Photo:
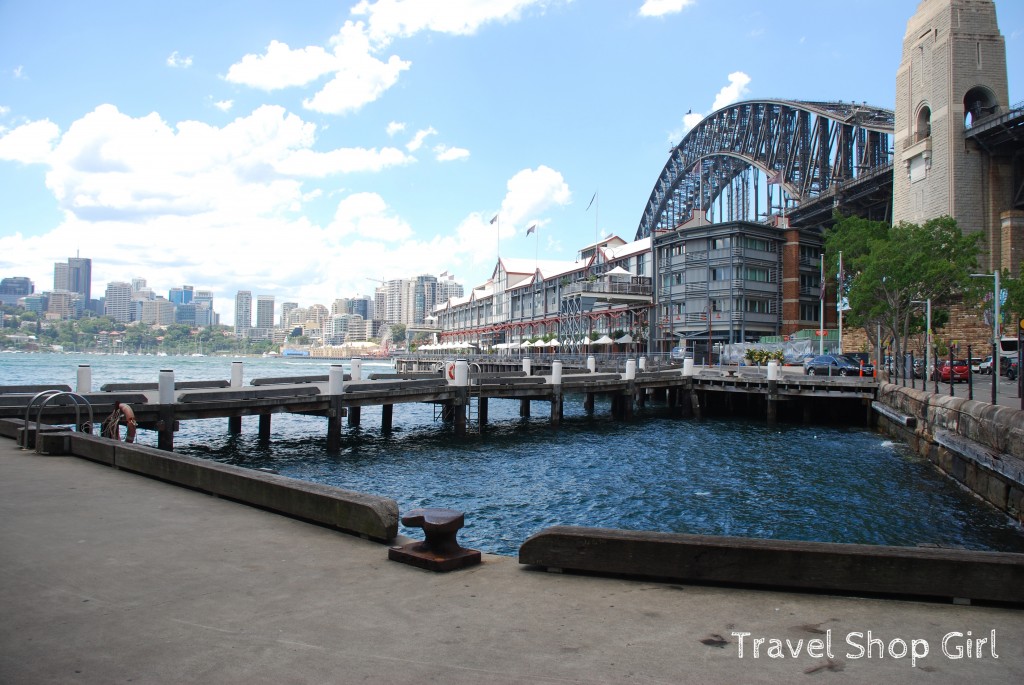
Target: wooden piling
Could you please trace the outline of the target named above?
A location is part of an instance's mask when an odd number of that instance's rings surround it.
[[[267,442],[270,440],[271,432],[271,419],[272,415],[268,414],[259,414],[258,439],[262,442]]]

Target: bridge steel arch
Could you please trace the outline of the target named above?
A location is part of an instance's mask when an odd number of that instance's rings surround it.
[[[736,102],[709,115],[683,137],[673,149],[650,195],[636,233],[637,241],[661,230],[673,229],[693,218],[695,212],[708,208],[736,177],[755,167],[766,174],[767,184],[779,184],[787,195],[801,206],[832,195],[864,178],[876,177],[892,168],[893,111],[855,103],[773,100]]]

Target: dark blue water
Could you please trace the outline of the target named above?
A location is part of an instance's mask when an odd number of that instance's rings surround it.
[[[229,435],[225,419],[187,422],[176,436],[176,451],[251,468],[270,468],[282,475],[392,497],[403,511],[420,506],[441,506],[465,510],[467,524],[459,539],[465,544],[493,553],[514,554],[526,537],[550,525],[580,525],[702,534],[912,546],[928,544],[1024,552],[1024,535],[1007,517],[970,495],[902,445],[866,430],[792,425],[772,427],[746,421],[671,419],[662,408],[644,409],[632,423],[610,421],[610,407],[599,400],[592,417],[582,411],[582,397],[568,397],[562,428],[552,430],[547,419],[548,404],[534,403],[534,418],[520,419],[518,401],[491,401],[487,430],[458,439],[428,405],[395,405],[392,432],[381,434],[379,408],[363,407],[361,428],[344,428],[340,453],[327,453],[325,418],[274,415],[270,444],[258,443],[256,417],[244,418],[242,435]],[[177,358],[73,359],[68,355],[30,355],[44,360],[12,367],[11,355],[0,355],[0,384],[28,382],[23,372],[53,372],[45,380],[73,383],[77,363],[93,362],[94,385],[123,380],[154,380],[158,368],[175,368],[180,380],[230,377],[230,360]],[[246,359],[246,380],[258,376],[323,373],[328,363]],[[139,432],[145,444],[155,444],[155,435]]]

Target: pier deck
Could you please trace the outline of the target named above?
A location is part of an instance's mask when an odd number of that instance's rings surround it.
[[[116,400],[131,405],[140,429],[159,431],[161,448],[173,449],[173,433],[182,421],[228,417],[234,430],[239,430],[241,416],[261,416],[260,432],[269,438],[271,415],[287,413],[327,417],[329,445],[338,438],[341,417],[348,416],[350,425],[358,425],[360,407],[384,406],[384,428],[390,428],[392,405],[407,403],[443,404],[445,417],[455,421],[457,433],[466,430],[468,405],[479,404],[478,423],[486,422],[488,400],[520,400],[522,416],[528,416],[531,401],[550,402],[552,423],[557,424],[562,417],[562,403],[566,396],[582,395],[588,409],[592,409],[594,396],[611,396],[613,419],[630,419],[634,408],[657,396],[687,416],[716,401],[716,396],[746,396],[748,401],[761,402],[768,421],[776,420],[778,403],[798,399],[834,399],[859,401],[869,408],[877,393],[877,384],[873,378],[834,378],[782,373],[778,380],[769,381],[763,370],[748,368],[725,370],[715,368],[698,370],[693,376],[684,376],[680,370],[638,371],[633,378],[621,373],[567,372],[557,384],[552,374],[526,376],[521,372],[471,372],[466,386],[452,384],[439,374],[408,374],[404,377],[346,380],[340,394],[330,395],[330,382],[323,376],[253,379],[249,385],[230,387],[223,381],[178,383],[171,404],[161,404],[159,391],[154,384],[118,384],[105,391],[81,394],[93,408],[96,425],[112,411]],[[58,397],[44,409],[43,421],[53,424],[71,424],[82,418],[71,397]],[[0,418],[25,418],[26,406],[32,394],[0,387]]]

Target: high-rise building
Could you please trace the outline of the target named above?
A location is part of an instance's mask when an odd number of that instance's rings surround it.
[[[74,257],[68,259],[68,290],[81,294],[87,307],[91,299],[91,259],[87,258]]]
[[[331,315],[344,314],[350,313],[350,305],[351,301],[347,298],[337,298],[332,304],[330,310]]]
[[[175,305],[171,302],[161,297],[155,299],[143,301],[142,304],[140,322],[145,325],[151,325],[164,326],[169,325],[175,322]]]
[[[464,291],[463,285],[454,280],[454,276],[445,273],[438,279],[437,286],[437,291],[436,304],[442,304],[451,298],[459,298],[463,297]]]
[[[170,288],[168,296],[168,300],[177,305],[192,303],[195,289],[190,285],[184,285],[180,287]]]
[[[66,290],[55,291],[50,293],[47,311],[47,317],[57,319],[76,319],[81,317],[84,311],[84,297],[79,293]]]
[[[211,290],[194,290],[193,303],[196,307],[195,314],[195,325],[200,326],[211,326],[219,323],[219,318],[213,307],[213,295]]]
[[[235,300],[235,311],[234,332],[236,337],[248,337],[252,324],[252,292],[247,290],[237,292]]]
[[[16,305],[19,299],[26,296],[34,293],[34,283],[27,277],[8,277],[0,280],[0,303],[11,306]]]
[[[373,301],[371,298],[363,296],[358,296],[350,301],[350,313],[360,316],[365,320],[369,320],[373,318]]]
[[[425,323],[426,317],[430,315],[436,305],[437,295],[437,278],[429,274],[417,276],[413,281],[413,307],[411,319],[408,323],[421,324]]]
[[[133,311],[131,306],[132,298],[132,289],[130,284],[126,282],[109,282],[106,288],[105,297],[104,313],[113,320],[124,323],[131,322]]]
[[[292,323],[290,316],[292,311],[298,309],[298,303],[294,302],[284,302],[281,307],[280,322],[280,326],[283,330],[289,328]]]
[[[257,295],[256,312],[256,328],[263,330],[268,331],[274,327],[274,319],[275,297],[272,295]]]
[[[386,319],[387,307],[387,288],[383,285],[375,288],[373,319],[377,321],[383,321]]]
[[[69,283],[69,265],[65,262],[58,262],[54,264],[54,268],[53,291],[65,291],[70,290]]]

